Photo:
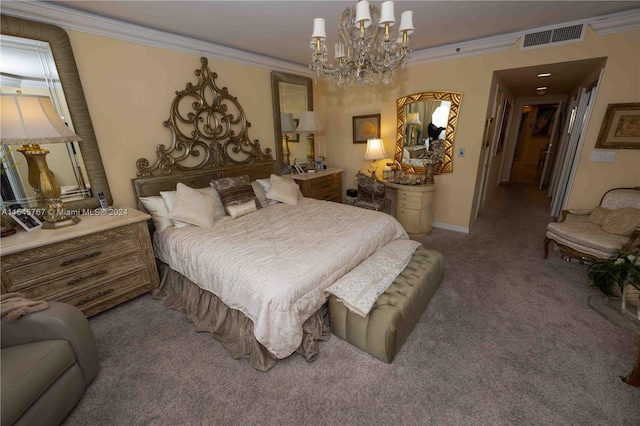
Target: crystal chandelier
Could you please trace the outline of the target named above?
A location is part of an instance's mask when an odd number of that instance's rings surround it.
[[[409,36],[414,30],[412,19],[413,11],[402,12],[399,29],[395,37],[390,31],[395,22],[393,1],[384,1],[380,10],[365,0],[361,0],[354,6],[350,6],[343,12],[339,21],[339,42],[335,44],[335,54],[336,64],[329,63],[327,56],[325,22],[324,18],[315,18],[310,46],[312,50],[309,67],[317,76],[337,81],[339,87],[350,86],[356,83],[362,86],[376,82],[379,78],[385,85],[390,83],[397,68],[406,68],[412,53]]]

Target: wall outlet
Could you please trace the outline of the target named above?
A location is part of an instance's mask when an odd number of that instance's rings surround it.
[[[459,148],[458,151],[458,157],[464,157],[465,155],[465,148]]]

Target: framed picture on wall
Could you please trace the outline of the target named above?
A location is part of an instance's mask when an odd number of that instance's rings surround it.
[[[538,105],[536,109],[536,113],[535,118],[533,124],[531,136],[534,137],[546,137],[550,136],[558,106],[557,104],[553,104],[549,105]]]
[[[494,121],[495,121],[493,117],[491,117],[487,119],[485,126],[484,133],[483,148],[485,148],[489,147],[493,136]]]
[[[374,115],[353,116],[353,143],[366,143],[368,139],[373,139],[380,138],[380,126],[381,114],[372,114]]]
[[[595,147],[605,149],[640,149],[640,103],[625,103],[623,104],[609,104],[607,108]]]

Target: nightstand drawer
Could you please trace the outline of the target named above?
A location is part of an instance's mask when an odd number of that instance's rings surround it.
[[[335,190],[340,187],[340,178],[339,174],[333,174],[314,179],[309,182],[309,187],[312,192],[318,192]]]
[[[337,202],[342,202],[342,171],[334,169],[301,175],[290,175],[299,185],[302,193],[305,197]]]
[[[9,280],[6,284],[9,289],[19,288],[21,284],[28,283],[34,280],[39,281],[44,279],[49,280],[53,277],[69,274],[89,267],[95,264],[107,261],[115,256],[120,256],[124,254],[139,251],[137,239],[133,237],[128,237],[97,245],[92,242],[86,242],[79,239],[73,240],[74,251],[60,254],[60,247],[55,245],[45,246],[26,253],[31,262],[24,263],[25,254],[10,255],[2,258],[4,274]]]

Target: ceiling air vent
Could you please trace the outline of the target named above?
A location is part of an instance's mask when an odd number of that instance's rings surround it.
[[[583,22],[579,24],[554,28],[542,29],[538,31],[524,34],[521,40],[522,40],[520,50],[524,50],[552,45],[564,44],[583,40],[586,26]]]

